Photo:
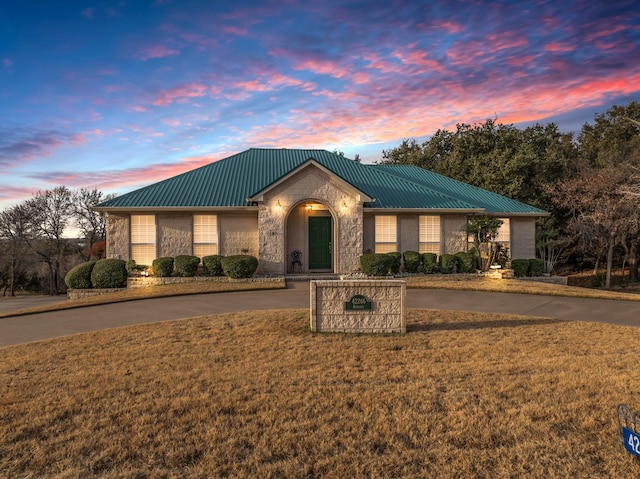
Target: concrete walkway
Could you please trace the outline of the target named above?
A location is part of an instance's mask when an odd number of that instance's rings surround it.
[[[16,317],[0,318],[0,347],[97,330],[207,315],[265,309],[304,309],[309,307],[309,282],[288,282],[288,289],[206,294],[141,300]],[[504,313],[545,317],[563,320],[581,320],[640,327],[640,302],[604,300],[470,291],[428,290],[407,289],[407,307],[415,308]]]

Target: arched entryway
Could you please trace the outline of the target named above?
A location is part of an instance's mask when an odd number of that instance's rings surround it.
[[[289,273],[306,272],[333,272],[335,261],[335,224],[333,214],[327,206],[320,202],[312,200],[307,200],[296,205],[290,210],[286,224],[286,237],[287,269]],[[292,263],[296,251],[302,252],[300,264]]]

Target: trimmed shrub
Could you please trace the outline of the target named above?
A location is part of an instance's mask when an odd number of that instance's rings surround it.
[[[97,261],[88,261],[74,266],[66,275],[64,279],[67,288],[72,289],[87,289],[92,288],[91,275],[93,269]]]
[[[442,254],[439,258],[439,269],[441,273],[446,274],[452,274],[457,272],[458,263],[458,259],[455,255],[449,254]]]
[[[457,259],[458,273],[474,273],[477,268],[477,257],[473,253],[465,252],[459,252],[455,254]]]
[[[223,275],[223,271],[221,261],[224,256],[216,255],[210,255],[202,258],[202,260],[205,276],[219,276]]]
[[[399,274],[402,258],[402,254],[399,252],[390,252],[386,254],[393,259],[390,268],[390,273],[393,274]]]
[[[511,262],[512,269],[514,270],[514,277],[524,277],[528,275],[529,269],[529,260],[525,259],[513,259]]]
[[[423,272],[426,274],[431,274],[437,271],[438,259],[437,254],[433,253],[422,253]]]
[[[187,255],[179,255],[174,258],[174,263],[175,269],[179,277],[191,277],[195,276],[199,266],[200,262],[200,258],[195,256]]]
[[[126,268],[126,262],[123,260],[113,258],[109,259],[102,259],[96,262],[91,273],[91,281],[93,288],[115,288],[126,287],[128,274]]]
[[[127,272],[130,273],[136,270],[136,263],[134,259],[126,261],[125,266]]]
[[[529,268],[528,275],[532,277],[542,276],[544,269],[544,261],[541,259],[533,258],[528,260]]]
[[[420,263],[420,254],[415,251],[405,251],[403,254],[403,259],[406,272],[411,273],[417,273]]]
[[[223,257],[221,260],[221,265],[225,274],[231,278],[249,278],[254,274],[258,266],[258,259],[250,255],[232,255],[234,256]]]
[[[384,276],[388,274],[394,260],[389,254],[365,254],[360,256],[360,260],[362,271],[369,276]]]
[[[155,276],[162,277],[169,277],[172,275],[174,266],[174,257],[161,257],[153,260],[152,265],[152,269]]]

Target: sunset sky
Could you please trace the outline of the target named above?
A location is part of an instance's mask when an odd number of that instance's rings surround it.
[[[403,138],[425,139],[436,131],[491,118],[520,126],[555,121],[562,131],[575,131],[614,104],[640,99],[640,6],[636,0],[507,2],[390,0],[384,1],[280,1],[102,0],[20,1],[0,0],[0,210],[29,197],[35,192],[62,184],[72,188],[97,188],[105,192],[122,193],[250,148],[319,148],[343,150],[349,158],[358,153],[366,163],[380,159],[382,150],[397,146]]]

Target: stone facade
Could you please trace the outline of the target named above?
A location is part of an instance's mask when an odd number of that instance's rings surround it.
[[[169,256],[174,257],[178,255],[193,255],[193,216],[185,214],[160,214],[156,216],[157,233],[158,239],[157,246],[157,250],[158,257],[164,257]]]
[[[461,251],[467,251],[467,235],[462,230],[467,222],[467,215],[445,215],[441,217],[441,226],[442,232],[441,237],[442,249],[442,253],[450,254],[454,254]]]
[[[536,257],[535,245],[536,229],[536,218],[525,217],[521,218],[510,218],[510,250],[511,258],[516,259],[528,259]]]
[[[332,217],[333,247],[333,271],[339,273],[349,273],[359,270],[359,258],[362,253],[363,206],[354,191],[350,191],[323,171],[311,165],[281,183],[266,193],[263,204],[259,205],[258,220],[260,272],[271,274],[285,274],[288,262],[286,253],[288,216],[301,204],[311,202],[321,205]]]
[[[345,281],[310,281],[310,326],[312,331],[333,332],[360,332],[375,333],[406,332],[405,315],[406,282],[396,280],[347,280]],[[361,295],[371,302],[371,310],[347,310],[346,303],[357,295]]]
[[[130,219],[129,215],[121,215],[110,213],[106,219],[106,257],[109,258],[128,260],[130,259]]]
[[[248,215],[218,215],[220,244],[219,247],[219,254],[226,256],[242,254],[249,254],[258,257],[258,226],[257,215],[255,213]]]

